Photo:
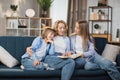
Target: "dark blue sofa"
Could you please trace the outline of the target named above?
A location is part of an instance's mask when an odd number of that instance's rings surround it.
[[[0,80],[9,80],[7,79],[12,80],[60,80],[61,74],[61,70],[56,70],[48,71],[50,70],[36,71],[28,71],[24,70],[26,71],[20,69],[20,64],[12,68],[9,68],[4,65],[1,62],[0,65],[0,69],[4,69],[2,70],[0,70]],[[16,58],[19,62],[19,64],[21,60],[21,56],[25,53],[26,49],[26,47],[31,45],[32,42],[35,37],[27,37],[11,36],[0,36],[0,46],[4,47],[10,54]],[[80,69],[76,69],[74,72],[74,73],[71,80],[111,80],[110,78],[104,70],[86,71],[88,70]],[[105,38],[95,38],[96,44],[97,52],[101,54],[107,41]],[[116,65],[120,66],[120,55],[118,55],[116,60],[118,64]]]

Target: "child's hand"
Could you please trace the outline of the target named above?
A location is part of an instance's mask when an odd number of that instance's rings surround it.
[[[45,41],[48,43],[49,43],[53,44],[53,40],[49,40],[51,39]]]
[[[33,47],[28,47],[27,46],[26,51],[29,55],[31,58],[32,55],[32,51],[33,53],[32,48]]]
[[[36,66],[40,64],[40,61],[36,60],[34,60],[34,64],[32,65]]]

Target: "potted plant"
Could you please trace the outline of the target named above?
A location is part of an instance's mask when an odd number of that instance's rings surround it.
[[[10,7],[13,12],[12,16],[17,16],[16,9],[17,11],[18,5],[11,4]]]
[[[54,0],[38,0],[40,7],[42,11],[42,17],[46,17],[47,15],[47,13],[53,1]]]
[[[120,35],[120,30],[118,29],[117,28],[116,37],[116,41],[119,41],[120,40],[119,33]]]

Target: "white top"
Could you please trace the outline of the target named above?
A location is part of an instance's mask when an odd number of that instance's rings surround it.
[[[65,40],[63,36],[56,36],[54,39],[55,51],[56,52],[65,53],[66,47],[67,47],[66,44]]]
[[[35,53],[38,58],[40,58],[44,56],[46,55],[42,53],[45,53],[47,48],[47,44],[44,40],[41,47],[41,48],[38,49]]]
[[[83,53],[84,49],[83,51],[82,40],[81,36],[78,36],[77,34],[76,39],[75,47],[76,49],[76,53]]]

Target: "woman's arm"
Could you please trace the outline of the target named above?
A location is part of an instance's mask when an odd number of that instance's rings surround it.
[[[51,43],[49,47],[49,49],[48,54],[51,55],[55,54],[55,47],[53,43]]]

